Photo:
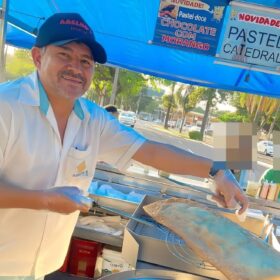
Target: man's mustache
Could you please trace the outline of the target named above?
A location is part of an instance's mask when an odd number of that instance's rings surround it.
[[[84,84],[86,81],[86,80],[82,75],[78,73],[78,74],[73,73],[73,71],[66,70],[62,72],[61,71],[61,76],[66,75],[74,78],[76,79],[80,79]]]

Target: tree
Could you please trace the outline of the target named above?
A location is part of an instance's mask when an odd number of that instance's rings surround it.
[[[119,85],[118,83],[119,88],[117,97],[117,101],[120,107],[126,110],[131,110],[136,111],[138,98],[139,98],[142,91],[143,87],[145,87],[148,81],[148,78],[145,78],[143,74],[123,69],[121,69],[119,75]]]
[[[271,135],[275,126],[277,120],[279,116],[280,106],[280,101],[278,98],[278,103],[276,111],[274,115],[274,117],[269,129],[268,134],[267,138],[268,137],[269,140],[271,137]]]
[[[246,95],[240,92],[233,92],[231,95],[231,97],[229,99],[230,104],[236,108],[236,113],[243,116],[245,118],[249,118],[249,115],[247,110],[244,106],[243,103],[244,105],[246,101]]]
[[[204,117],[202,123],[201,129],[200,131],[203,136],[204,134],[204,133],[208,120],[210,109],[216,105],[218,101],[221,102],[225,100],[226,98],[226,92],[222,91],[217,92],[217,90],[212,88],[198,87],[196,88],[195,88],[194,92],[200,96],[200,100],[206,100],[206,107]]]
[[[109,96],[110,93],[112,89],[112,85],[114,72],[114,68],[106,66],[97,64],[95,67],[95,71],[93,79],[89,89],[86,95],[87,98],[98,103],[98,104],[102,106],[105,105],[104,102],[104,98]]]
[[[6,65],[6,69],[7,79],[9,80],[18,78],[27,75],[31,73],[35,70],[35,67],[29,50],[20,49],[16,49],[14,55],[9,55],[7,56]]]
[[[151,114],[155,111],[154,110],[158,108],[160,104],[158,100],[153,99],[153,97],[149,96],[146,91],[142,91],[142,92],[137,101],[138,101],[137,106],[137,113],[142,112],[152,113]]]
[[[143,111],[145,111],[145,112],[153,114],[156,109],[158,109],[160,104],[159,103],[159,102],[150,97],[149,96],[146,104],[144,108],[143,107]]]
[[[174,100],[175,89],[176,87],[176,82],[171,82],[170,85],[171,94],[167,94],[163,95],[162,99],[163,105],[163,107],[167,109],[166,115],[164,123],[164,128],[167,129],[168,129],[168,123],[170,111],[174,108],[176,108],[176,104]],[[179,89],[180,91],[180,88]]]
[[[220,120],[224,122],[248,122],[249,120],[249,118],[244,116],[245,115],[240,114],[236,112],[225,112],[218,117],[219,119]]]
[[[175,97],[176,103],[181,107],[182,111],[182,120],[179,131],[181,134],[184,123],[185,123],[186,113],[192,110],[197,104],[200,98],[200,94],[199,93],[194,91],[194,86],[190,85],[184,85],[181,91],[179,90],[176,92]]]
[[[278,99],[264,96],[260,96],[251,94],[240,93],[240,105],[247,110],[248,113],[252,122],[256,124],[260,129],[264,127],[269,121],[278,109],[279,103]]]

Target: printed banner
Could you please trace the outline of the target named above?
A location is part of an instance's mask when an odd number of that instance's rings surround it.
[[[268,9],[262,10],[253,7],[244,7],[236,5],[231,6],[228,14],[229,16],[226,26],[224,35],[221,41],[217,57],[224,59],[246,64],[258,66],[263,66],[279,70],[280,62],[280,10],[276,14],[276,10],[270,12]]]
[[[214,56],[216,53],[217,45],[222,25],[225,9],[228,2],[227,0],[204,0],[200,1],[196,0],[161,0],[158,15],[156,27],[154,36],[153,43],[156,44],[202,54]]]

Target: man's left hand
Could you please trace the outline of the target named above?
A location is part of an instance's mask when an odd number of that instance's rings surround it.
[[[215,175],[214,179],[214,183],[216,187],[216,193],[213,195],[212,199],[214,200],[221,205],[226,208],[236,208],[237,205],[240,205],[241,207],[238,212],[240,214],[244,213],[248,207],[248,199],[240,187],[239,184],[230,170],[221,170]]]

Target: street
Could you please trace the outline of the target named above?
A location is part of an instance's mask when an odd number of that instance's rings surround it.
[[[169,131],[164,131],[164,129],[160,126],[151,122],[143,121],[138,119],[135,126],[135,129],[147,138],[151,140],[158,141],[164,143],[171,144],[185,150],[190,150],[195,153],[208,158],[213,158],[213,148],[209,145],[202,142],[190,140],[180,137],[172,135]],[[252,171],[249,171],[248,178],[250,180],[258,181],[264,171],[272,166],[273,161],[272,157],[267,156],[258,154],[258,158],[257,165],[256,169]]]

